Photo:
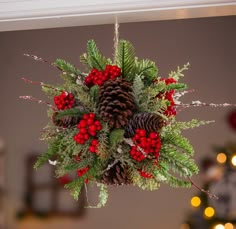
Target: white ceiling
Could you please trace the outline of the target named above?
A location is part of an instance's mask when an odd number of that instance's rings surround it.
[[[0,0],[0,31],[22,30],[31,29],[50,28],[76,26],[86,25],[109,24],[114,23],[116,17],[120,23],[125,22],[150,21],[174,19],[193,18],[204,17],[221,16],[236,15],[236,0],[153,0],[110,0],[106,1],[98,0]]]

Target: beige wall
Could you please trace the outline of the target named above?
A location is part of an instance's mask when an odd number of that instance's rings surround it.
[[[7,143],[8,167],[8,188],[9,200],[8,204],[9,212],[13,212],[22,205],[22,196],[24,189],[24,155],[33,151],[39,152],[47,147],[38,140],[40,129],[47,123],[46,108],[42,105],[19,100],[18,95],[32,95],[39,98],[45,98],[37,86],[26,85],[19,78],[24,76],[33,80],[51,83],[59,82],[56,70],[44,64],[35,62],[23,56],[23,53],[35,54],[49,60],[53,60],[58,57],[63,58],[77,65],[79,61],[79,55],[85,51],[86,41],[91,38],[95,39],[102,52],[109,57],[112,53],[113,27],[109,25],[104,26],[97,26],[26,31],[0,33],[0,66],[1,70],[0,83],[0,137],[4,138]],[[226,101],[230,103],[236,103],[235,93],[236,77],[236,17],[222,17],[215,18],[143,23],[122,24],[120,29],[121,37],[133,42],[138,56],[153,59],[159,67],[161,76],[165,77],[170,70],[189,61],[192,67],[186,74],[185,82],[189,84],[189,88],[194,88],[196,92],[185,97],[184,101],[197,100],[222,103]],[[96,228],[111,228],[116,229],[125,228],[129,229],[158,228],[176,229],[179,225],[189,209],[189,198],[195,192],[194,188],[185,190],[179,189],[172,189],[164,185],[156,192],[142,192],[134,188],[123,188],[111,189],[109,202],[107,207],[100,210],[89,209],[86,216],[82,221],[52,222],[46,222],[38,226],[24,225],[24,229],[51,228],[77,228],[89,229]],[[220,145],[231,139],[235,141],[235,134],[228,127],[225,119],[228,109],[211,109],[207,108],[201,109],[192,108],[181,113],[179,118],[188,120],[194,117],[201,119],[216,119],[216,124],[203,127],[185,133],[190,139],[196,149],[196,158],[212,153],[212,144]],[[93,192],[90,197],[95,201]],[[199,176],[194,179],[199,180]]]

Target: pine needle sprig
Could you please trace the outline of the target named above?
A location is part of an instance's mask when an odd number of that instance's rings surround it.
[[[118,44],[118,47],[116,59],[117,64],[121,69],[122,73],[122,77],[130,81],[132,81],[134,78],[133,70],[135,62],[135,51],[133,45],[128,41],[124,40],[120,40]]]

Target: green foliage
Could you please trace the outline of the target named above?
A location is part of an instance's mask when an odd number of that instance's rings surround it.
[[[117,145],[118,144],[123,141],[124,136],[124,132],[126,132],[122,129],[115,129],[111,131],[109,136],[109,140],[111,147],[113,147]]]
[[[79,109],[76,107],[75,108],[67,109],[68,110],[63,110],[59,111],[57,115],[56,116],[56,120],[60,120],[62,118],[66,116],[75,117],[79,117],[81,118],[85,112],[83,110],[83,112]]]
[[[62,91],[59,87],[55,87],[51,85],[45,84],[43,85],[42,86],[42,90],[49,98],[53,98],[61,93]]]
[[[99,86],[97,85],[93,85],[95,86],[91,87],[89,92],[90,94],[91,99],[93,102],[93,103],[97,104],[98,103],[99,91]]]
[[[172,78],[176,80],[177,82],[180,78],[184,77],[183,71],[184,73],[184,71],[189,69],[190,63],[185,64],[181,69],[179,66],[178,66],[176,71],[171,71],[169,75],[169,78]]]
[[[174,132],[166,132],[164,136],[164,139],[162,139],[162,144],[169,144],[174,146],[185,152],[191,154],[189,155],[193,155],[194,151],[194,150],[188,139],[182,136],[181,135]]]
[[[134,185],[136,185],[143,190],[147,190],[151,191],[159,189],[160,185],[160,184],[156,179],[150,178],[148,179],[141,176],[140,175],[137,171],[138,170],[132,170],[131,175],[132,173],[132,181]]]
[[[106,66],[106,64],[110,63],[110,60],[106,59],[105,57],[100,54],[99,49],[98,49],[94,40],[89,40],[87,44],[87,54],[83,54],[80,59],[82,63],[86,64],[91,68],[95,68],[99,70],[104,70]]]
[[[166,85],[165,91],[173,90],[180,91],[181,90],[185,90],[187,87],[187,85],[183,83],[172,83],[174,84],[170,84]]]
[[[44,163],[48,162],[49,159],[53,156],[58,153],[58,146],[59,140],[58,140],[53,143],[54,144],[49,145],[48,150],[39,156],[34,166],[35,169],[37,169],[41,167]]]
[[[190,120],[192,121],[184,122],[177,121],[175,122],[170,124],[167,128],[170,129],[168,128],[174,129],[179,131],[177,132],[180,132],[182,128],[182,130],[188,129],[192,129],[198,127],[202,125],[211,124],[209,123],[214,123],[214,121],[206,121],[194,119]]]
[[[97,187],[98,186],[100,190],[99,195],[99,203],[95,206],[88,206],[88,208],[100,208],[105,206],[107,202],[108,198],[108,191],[107,186],[101,183],[97,183]]]
[[[77,200],[78,200],[79,195],[84,184],[84,178],[83,180],[81,176],[80,178],[78,178],[75,180],[74,180],[71,182],[65,185],[65,188],[69,189],[70,191],[71,189],[71,193],[74,199]]]
[[[124,40],[120,40],[118,44],[118,49],[116,55],[116,59],[117,65],[121,68],[122,72],[122,77],[127,79],[128,80],[132,81],[133,80],[135,76],[133,72],[135,61],[135,51],[133,45],[128,41]]]
[[[177,188],[183,187],[181,188],[190,188],[192,186],[191,182],[184,180],[178,179],[180,178],[175,177],[167,172],[168,171],[162,170],[161,173],[164,174],[162,175],[166,177],[166,179],[167,180],[163,181],[172,187]]]
[[[160,152],[160,160],[163,160],[166,164],[168,168],[172,169],[173,172],[177,173],[182,176],[197,174],[199,170],[193,159],[190,158],[190,155],[186,154],[182,152],[177,148],[173,146],[167,145],[163,145]]]
[[[141,77],[143,81],[145,86],[148,86],[152,84],[155,78],[157,78],[158,69],[157,68],[155,64],[156,63],[147,59],[145,59],[138,61],[136,58],[135,63],[135,71],[136,75]]]
[[[64,60],[60,59],[57,59],[54,64],[61,70],[64,72],[68,73],[69,74],[74,74],[76,76],[81,72],[72,65]]]

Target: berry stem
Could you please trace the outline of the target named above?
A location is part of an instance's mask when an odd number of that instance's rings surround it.
[[[193,186],[202,192],[208,195],[210,199],[211,198],[219,199],[219,197],[211,193],[210,192],[209,190],[205,190],[200,187],[188,176],[187,177],[188,179],[192,185]]]
[[[22,77],[21,79],[26,83],[28,83],[41,86],[46,87],[52,89],[56,91],[60,91],[61,93],[62,90],[56,88],[48,85],[43,82],[38,82],[30,80],[26,78]]]
[[[57,66],[53,63],[50,63],[49,61],[35,55],[27,54],[25,54],[23,55],[31,58],[37,61],[41,62],[46,63],[60,70],[61,71],[63,70]]]
[[[193,102],[189,104],[185,104],[179,103],[181,104],[175,104],[175,106],[180,107],[186,107],[184,108],[193,107],[202,106],[217,107],[225,107],[232,106],[236,106],[236,104],[223,103],[223,104],[206,103],[199,101],[193,101]]]
[[[19,96],[20,99],[29,100],[37,102],[41,104],[45,104],[50,107],[56,109],[56,107],[52,105],[48,102],[41,100],[38,99],[31,96]]]

